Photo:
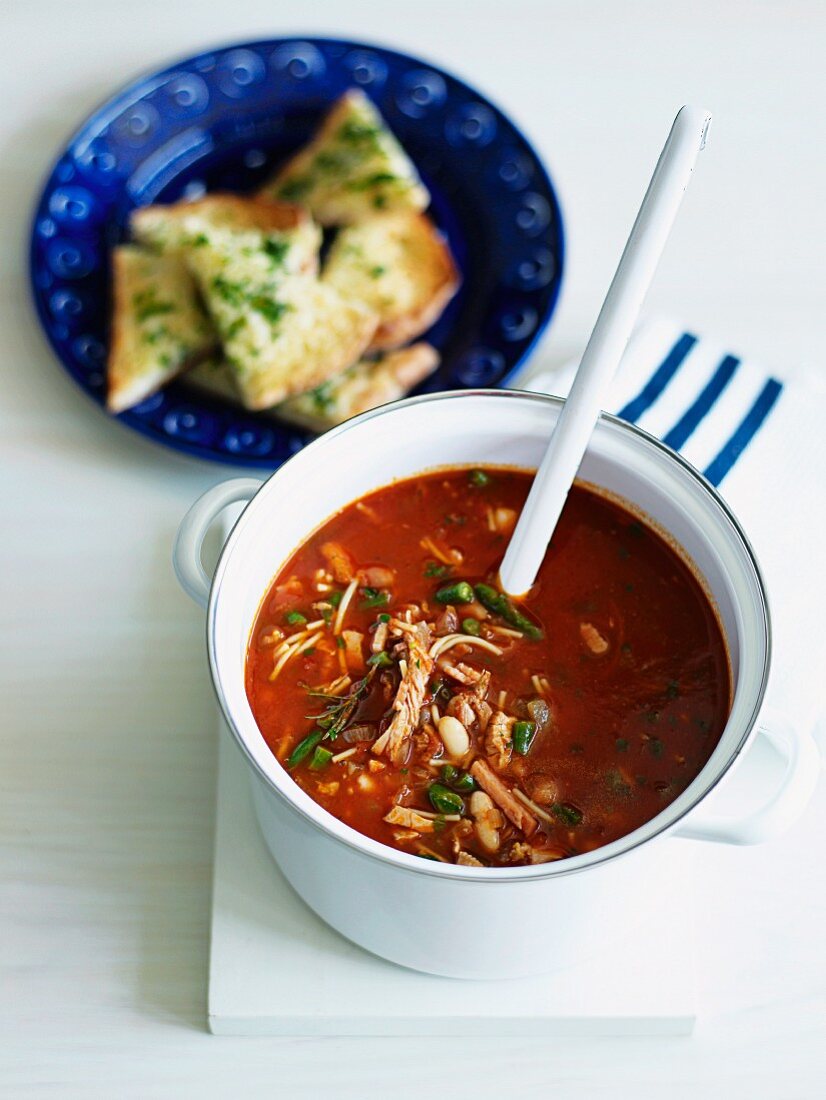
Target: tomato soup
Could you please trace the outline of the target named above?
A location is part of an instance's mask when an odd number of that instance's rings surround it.
[[[249,643],[245,689],[266,743],[299,786],[329,812],[368,837],[423,858],[472,866],[513,866],[563,859],[614,841],[656,816],[697,777],[721,736],[730,710],[731,680],[722,628],[703,588],[679,553],[650,525],[585,485],[574,485],[533,588],[524,600],[512,601],[498,589],[498,568],[533,476],[525,471],[462,467],[395,482],[347,506],[324,523],[286,562],[263,600]]]

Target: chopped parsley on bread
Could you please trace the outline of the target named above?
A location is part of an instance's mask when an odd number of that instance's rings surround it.
[[[407,212],[374,215],[359,224],[340,230],[332,246],[322,273],[323,281],[339,290],[346,297],[361,302],[378,314],[378,325],[371,344],[371,350],[393,349],[419,336],[437,320],[459,287],[459,275],[444,239],[425,215]]]
[[[408,347],[360,360],[335,377],[310,390],[273,407],[271,413],[280,419],[317,432],[322,432],[362,412],[400,398],[431,374],[439,364],[439,353],[427,343],[419,342]],[[193,385],[221,398],[238,401],[239,396],[231,368],[219,357],[212,357],[197,365],[187,377]]]
[[[401,398],[411,389],[431,374],[438,367],[439,355],[428,343],[421,342],[405,348],[381,354],[375,358],[361,360],[346,371],[309,391],[278,405],[273,411],[282,419],[317,432],[321,432],[365,411]]]
[[[256,232],[278,239],[279,234],[286,233],[294,243],[299,242],[304,248],[293,253],[300,256],[304,271],[312,269],[320,244],[320,233],[307,210],[293,204],[225,193],[215,193],[198,200],[138,207],[130,216],[130,229],[136,242],[163,252],[186,252],[209,244],[213,231]]]
[[[340,98],[326,117],[313,140],[282,167],[260,192],[262,197],[305,205],[318,222],[325,226],[350,225],[380,211],[406,210],[422,211],[429,205],[430,197],[413,164],[371,101],[361,90],[352,89]]]
[[[147,206],[133,211],[129,222],[135,244],[114,250],[115,306],[109,372],[109,407],[116,412],[150,395],[170,378],[196,364],[192,381],[235,397],[251,410],[272,409],[276,416],[320,431],[364,410],[400,397],[437,367],[438,353],[424,342],[404,348],[438,319],[460,282],[446,241],[423,212],[430,198],[413,165],[371,101],[359,90],[350,90],[336,102],[310,144],[294,156],[256,197],[217,192],[197,200]],[[336,228],[322,276],[318,275],[323,226]]]
[[[360,303],[344,299],[336,290],[323,284],[313,275],[290,272],[287,253],[274,255],[271,250],[257,246],[255,233],[214,230],[208,243],[192,251],[187,259],[217,330],[244,404],[251,409],[263,409],[315,386],[345,369],[358,359],[370,341],[376,325],[375,314]]]
[[[107,368],[107,408],[116,414],[144,400],[216,346],[218,337],[202,306],[192,278],[182,260],[175,255],[164,256],[133,245],[121,245],[114,250],[112,264],[114,285],[112,333]]]

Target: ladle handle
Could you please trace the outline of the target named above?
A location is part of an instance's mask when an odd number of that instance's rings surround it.
[[[515,597],[525,594],[533,584],[592,433],[610,383],[627,344],[679,208],[700,150],[704,147],[711,116],[707,110],[685,106],[677,114],[646,193],[567,398],[502,563],[499,576],[503,589]]]

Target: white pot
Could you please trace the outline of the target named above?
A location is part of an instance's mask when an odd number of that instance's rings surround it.
[[[819,760],[813,741],[762,713],[770,662],[770,623],[764,588],[755,558],[734,517],[712,487],[678,455],[639,429],[607,415],[599,419],[579,476],[624,498],[677,540],[694,563],[718,607],[728,643],[735,689],[731,714],[719,744],[697,779],[657,817],[627,836],[594,851],[556,863],[514,868],[473,868],[429,862],[366,838],[325,811],[297,786],[273,756],[258,729],[245,694],[244,669],[248,638],[261,600],[284,561],[320,522],[344,505],[389,481],[441,465],[489,463],[536,467],[562,405],[558,398],[518,392],[473,391],[412,398],[361,416],[318,438],[263,483],[244,478],[217,486],[196,502],[182,523],[175,549],[175,569],[184,588],[207,608],[208,653],[215,690],[226,719],[249,764],[255,808],[266,845],[299,895],[330,925],[366,949],[408,967],[456,977],[508,977],[565,966],[630,929],[661,881],[660,870],[680,855],[673,836],[740,844],[757,842],[786,828],[803,811],[816,782]],[[767,737],[778,751],[768,793],[759,809],[737,819],[710,818],[703,803],[712,788],[728,783],[739,755],[759,737]],[[228,503],[249,500],[227,541],[211,583],[200,561],[201,542],[209,524]]]

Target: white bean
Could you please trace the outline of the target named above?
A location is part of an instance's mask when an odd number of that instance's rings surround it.
[[[470,810],[475,820],[475,830],[480,843],[488,852],[497,851],[500,845],[499,829],[503,823],[502,815],[494,805],[490,797],[484,791],[478,790],[473,792],[470,799]]]
[[[455,759],[461,758],[469,750],[470,740],[466,727],[456,718],[445,714],[438,720],[438,732],[448,754]]]

